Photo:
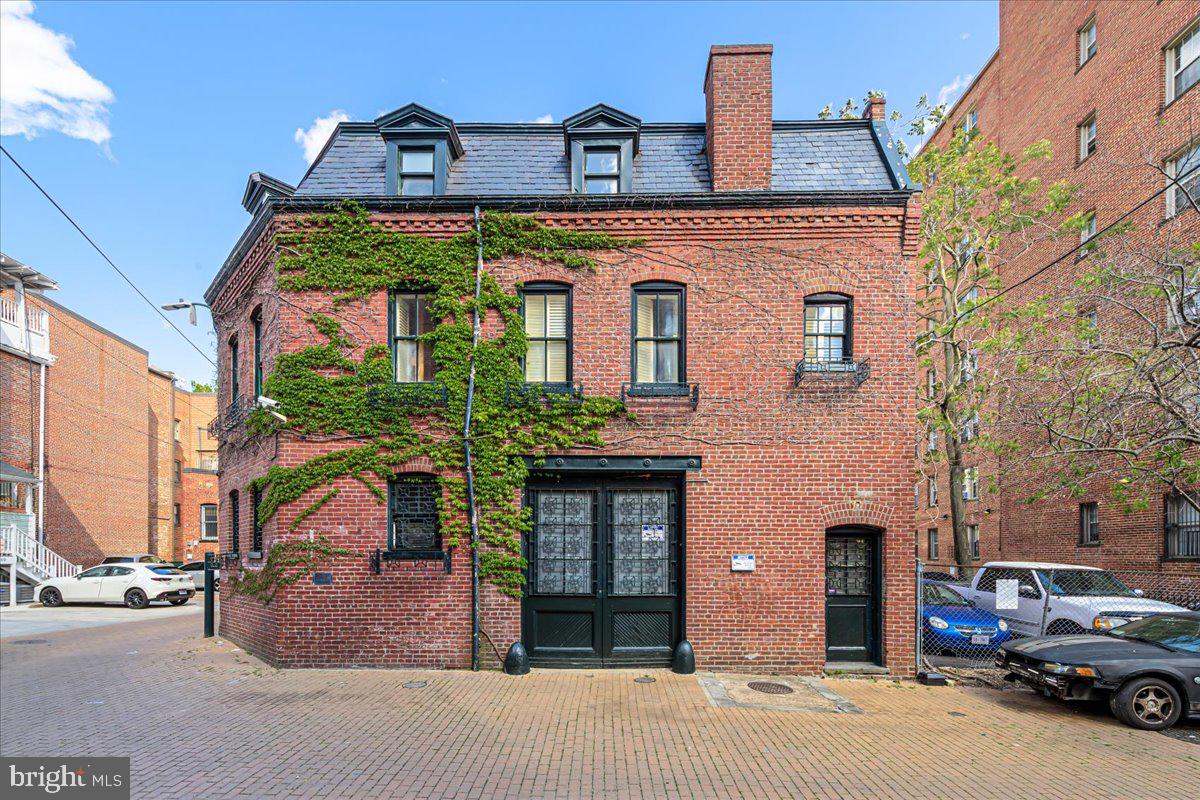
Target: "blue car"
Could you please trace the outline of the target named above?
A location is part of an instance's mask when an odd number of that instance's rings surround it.
[[[925,582],[923,586],[922,628],[924,650],[929,654],[976,657],[996,651],[1000,645],[1011,638],[1007,623],[991,612],[975,606],[967,599],[944,584],[935,582]]]

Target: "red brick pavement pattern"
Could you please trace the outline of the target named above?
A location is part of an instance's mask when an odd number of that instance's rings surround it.
[[[489,672],[274,670],[226,642],[198,639],[199,618],[191,617],[46,634],[44,644],[19,645],[6,639],[0,652],[0,749],[6,755],[130,755],[135,798],[407,797],[736,798],[1040,798],[1179,798],[1193,795],[1200,776],[1200,746],[1126,728],[1099,714],[1078,714],[1028,693],[971,691],[891,682],[829,681],[829,685],[865,711],[860,715],[712,707],[695,678],[657,672],[654,684],[635,684],[629,671],[539,671],[521,679]],[[410,680],[429,681],[425,689],[402,688]]]

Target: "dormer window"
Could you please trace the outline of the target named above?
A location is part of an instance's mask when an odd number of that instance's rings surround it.
[[[441,196],[445,194],[450,165],[465,153],[453,120],[415,104],[411,104],[376,119],[375,123],[386,145],[386,167],[385,190],[387,194],[411,197]]]
[[[600,104],[564,120],[563,125],[566,150],[571,166],[571,190],[576,193],[597,194],[629,193],[633,191],[633,160],[638,150],[640,134],[640,120],[616,109]]]
[[[620,175],[621,153],[618,148],[592,147],[584,147],[584,191],[589,194],[611,194],[620,192]]]
[[[430,196],[434,194],[435,176],[435,148],[422,148],[420,149],[398,149],[398,194],[405,196]]]

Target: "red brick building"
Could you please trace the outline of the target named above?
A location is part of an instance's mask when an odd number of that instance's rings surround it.
[[[58,285],[31,268],[5,255],[0,290],[0,455],[5,467],[0,479],[0,528],[9,529],[9,539],[28,537],[50,551],[44,558],[88,567],[113,554],[151,553],[168,560],[190,560],[215,547],[217,490],[215,442],[206,435],[215,410],[215,395],[180,390],[173,374],[150,366],[147,351],[46,296]],[[209,518],[208,537],[202,536],[202,512]],[[32,572],[18,576],[32,581],[44,576]],[[6,539],[6,553],[15,546]]]
[[[1069,214],[1091,211],[1098,229],[1127,216],[1139,243],[1194,242],[1200,239],[1200,216],[1185,207],[1163,175],[1178,177],[1195,193],[1200,159],[1200,2],[1018,2],[1000,1],[1000,44],[931,140],[944,146],[957,125],[972,128],[1007,152],[1016,153],[1034,141],[1047,138],[1053,146],[1054,160],[1033,167],[1046,183],[1066,179],[1080,190]],[[1200,559],[1200,519],[1184,515],[1172,526],[1179,501],[1164,494],[1153,498],[1145,511],[1126,512],[1104,481],[1092,482],[1084,497],[1054,498],[1032,504],[1025,502],[1047,479],[1014,457],[998,463],[995,457],[975,455],[980,491],[965,505],[978,547],[977,559],[1027,559],[1093,565],[1116,569],[1182,571],[1194,569]],[[1011,296],[1016,303],[1043,295],[1067,296],[1090,262],[1085,258],[1065,258],[1048,271],[1034,273],[1080,244],[1076,237],[1036,245],[1002,266],[1002,283],[1017,286]],[[917,529],[920,556],[934,562],[953,563],[955,555],[949,513],[949,487],[944,471],[917,484]],[[1118,320],[1096,317],[1100,336]],[[1149,312],[1166,315],[1165,303]],[[986,489],[995,480],[997,492]]]
[[[590,273],[518,258],[486,265],[506,288],[520,287],[531,342],[525,379],[623,399],[637,419],[610,424],[603,449],[562,452],[532,471],[524,493],[535,523],[524,544],[529,580],[523,600],[513,600],[484,585],[479,602],[485,664],[522,641],[535,665],[664,665],[686,638],[702,668],[815,673],[828,661],[880,665],[907,675],[913,666],[912,359],[910,338],[917,201],[874,103],[864,120],[791,122],[772,119],[770,45],[713,47],[704,84],[705,124],[649,123],[602,104],[568,118],[561,124],[463,124],[412,104],[371,122],[342,123],[296,188],[255,172],[242,202],[254,218],[208,290],[220,344],[221,548],[229,563],[260,570],[273,544],[320,534],[360,554],[285,589],[269,604],[229,591],[222,599],[221,634],[280,666],[377,665],[459,668],[471,664],[472,602],[469,549],[457,546],[426,570],[388,556],[401,539],[442,556],[421,477],[436,471],[424,457],[399,468],[395,482],[364,475],[391,503],[383,506],[358,479],[336,479],[338,494],[297,524],[296,516],[331,486],[314,488],[254,531],[251,482],[274,465],[293,466],[346,445],[287,432],[253,437],[239,421],[279,354],[317,342],[307,315],[331,300],[320,293],[283,292],[276,283],[274,234],[338,200],[353,198],[387,229],[441,238],[472,229],[474,209],[530,213],[547,226],[646,238]],[[339,308],[359,358],[369,345],[392,343],[398,382],[427,379],[418,350],[389,335],[389,324],[421,316],[421,296],[398,287]],[[367,556],[378,548],[383,556],[378,570]],[[634,537],[636,558],[620,544]]]

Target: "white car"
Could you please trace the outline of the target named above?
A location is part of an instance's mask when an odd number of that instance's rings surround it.
[[[1128,586],[1109,571],[1087,566],[1033,562],[989,562],[978,570],[970,586],[948,585],[975,605],[1002,617],[1016,634],[1024,636],[1062,635],[1104,631],[1153,614],[1187,612],[1180,606],[1145,598],[1141,591]]]
[[[122,603],[132,609],[144,609],[153,601],[166,601],[174,605],[183,605],[195,594],[195,588],[192,579],[188,574],[167,564],[143,563],[123,563],[119,564],[103,564],[84,571],[75,576],[51,579],[35,586],[35,596],[45,607],[56,607],[66,603]]]

